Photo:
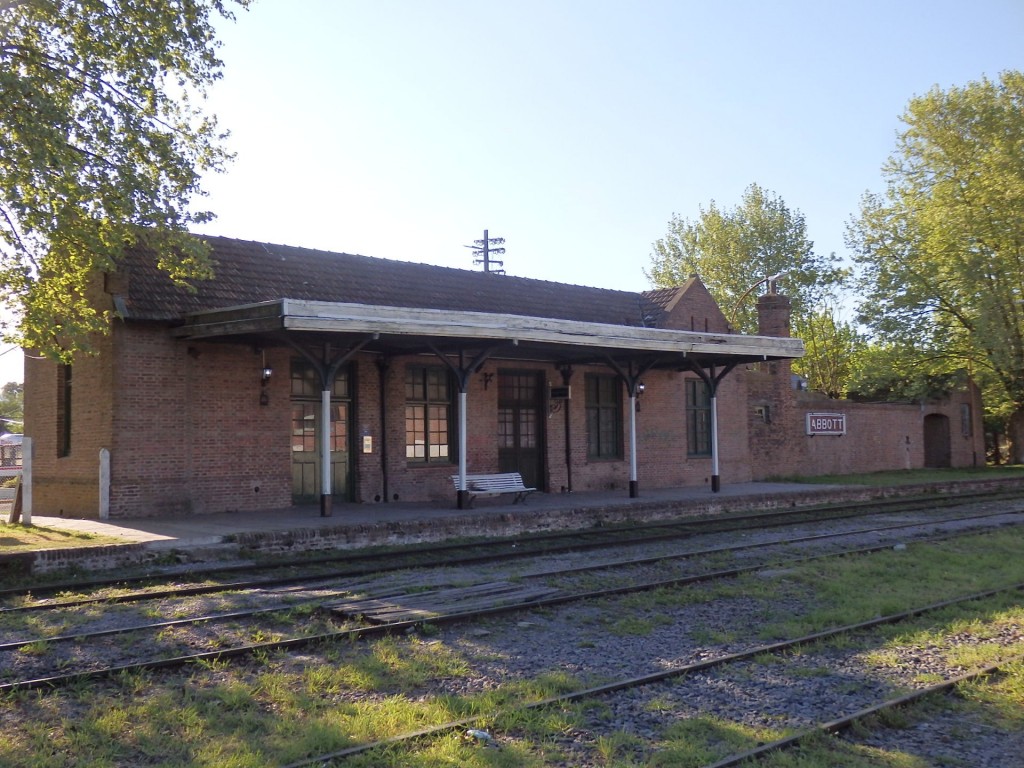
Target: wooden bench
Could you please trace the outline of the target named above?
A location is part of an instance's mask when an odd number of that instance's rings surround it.
[[[507,473],[466,475],[466,489],[469,496],[469,504],[478,496],[494,496],[504,494],[515,493],[514,504],[521,500],[525,500],[528,495],[537,489],[525,486],[520,473],[516,472]],[[459,489],[459,475],[453,475],[452,480],[457,492]]]

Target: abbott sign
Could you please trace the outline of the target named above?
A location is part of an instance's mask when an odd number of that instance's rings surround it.
[[[806,434],[811,435],[844,435],[846,432],[846,414],[838,413],[806,413]]]

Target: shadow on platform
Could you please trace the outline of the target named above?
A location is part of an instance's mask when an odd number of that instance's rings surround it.
[[[98,520],[32,515],[32,524],[61,530],[98,534],[135,544],[144,543],[156,548],[188,548],[234,541],[253,543],[261,536],[273,538],[295,532],[340,534],[347,529],[364,533],[374,528],[386,531],[386,543],[401,543],[403,529],[413,541],[425,540],[424,532],[432,527],[456,535],[501,535],[504,527],[510,535],[528,529],[532,520],[536,528],[586,527],[614,518],[660,516],[734,507],[747,508],[752,503],[775,507],[770,501],[795,503],[793,496],[810,497],[802,503],[813,503],[816,497],[830,494],[837,486],[790,483],[748,483],[725,486],[716,494],[706,487],[693,487],[649,490],[632,499],[623,491],[552,494],[533,493],[525,502],[511,504],[511,497],[478,499],[471,509],[455,509],[454,504],[401,502],[362,504],[349,503],[335,504],[331,517],[322,517],[317,505],[295,506],[272,510],[231,512],[205,515]]]

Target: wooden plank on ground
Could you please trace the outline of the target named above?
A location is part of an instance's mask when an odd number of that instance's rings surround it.
[[[466,587],[437,589],[386,596],[379,596],[348,599],[325,604],[324,609],[348,618],[359,617],[371,623],[381,624],[399,621],[422,620],[450,614],[466,612],[500,606],[527,604],[555,594],[558,590],[538,586],[514,584],[507,582],[492,582]]]

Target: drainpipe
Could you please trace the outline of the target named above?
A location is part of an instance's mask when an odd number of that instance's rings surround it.
[[[629,439],[630,445],[630,460],[629,493],[629,498],[636,498],[638,494],[637,453],[636,422],[636,407],[637,403],[636,390],[636,385],[632,384],[629,389],[629,395],[630,435]]]
[[[25,435],[22,446],[22,495],[21,520],[24,525],[32,526],[33,500],[33,470],[34,448],[34,438]]]

